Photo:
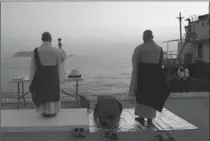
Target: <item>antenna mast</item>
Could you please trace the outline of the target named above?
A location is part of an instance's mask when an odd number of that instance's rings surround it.
[[[179,17],[175,17],[179,20],[180,32],[180,41],[182,44],[182,19],[185,18],[181,16],[181,12],[179,12]]]

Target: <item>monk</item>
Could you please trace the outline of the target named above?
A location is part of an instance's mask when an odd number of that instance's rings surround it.
[[[66,58],[65,54],[57,48],[53,48],[51,44],[52,38],[50,33],[45,31],[42,35],[42,42],[43,42],[41,46],[34,49],[34,53],[33,53],[31,61],[30,80],[30,88],[29,88],[32,95],[32,99],[36,107],[37,112],[41,114],[42,116],[47,117],[51,117],[55,116],[60,109],[60,82],[62,81],[60,75],[60,65]]]
[[[58,46],[61,56],[64,60],[61,60],[60,65],[60,83],[63,84],[65,79],[65,61],[63,61],[67,59],[67,57],[66,53],[63,48],[63,44],[61,43],[62,39],[60,38],[58,38]]]
[[[156,117],[156,110],[161,111],[165,103],[165,102],[169,95],[169,92],[166,79],[164,73],[162,66],[163,52],[161,47],[154,42],[153,38],[153,34],[151,30],[146,30],[143,34],[143,39],[144,43],[140,45],[135,48],[133,56],[132,61],[133,68],[131,81],[130,86],[129,94],[136,97],[136,102],[135,113],[138,117],[135,119],[138,121],[143,125],[145,124],[145,119],[147,119],[147,123],[149,126],[152,124],[152,120]]]
[[[115,97],[106,95],[108,96],[99,96],[96,104],[94,110],[94,121],[96,124],[97,125],[103,129],[109,129],[105,131],[104,130],[105,136],[105,137],[111,139],[115,140],[119,140],[117,135],[116,133],[116,129],[118,128],[120,120],[120,117],[123,109],[122,105]]]
[[[122,105],[115,97],[111,96],[99,96],[95,107],[94,110],[94,119],[97,124],[97,119],[99,120],[100,124],[106,124],[110,129],[112,126],[116,126],[116,125],[120,119],[120,115],[121,115],[123,109]]]

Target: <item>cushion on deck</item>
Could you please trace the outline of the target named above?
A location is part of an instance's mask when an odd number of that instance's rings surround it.
[[[1,132],[28,132],[57,131],[70,131],[74,129],[75,128],[83,128],[86,130],[84,131],[89,131],[88,115],[87,110],[88,109],[83,108],[81,109],[61,109],[61,110],[55,117],[49,118],[44,118],[33,109],[34,110],[1,110]]]

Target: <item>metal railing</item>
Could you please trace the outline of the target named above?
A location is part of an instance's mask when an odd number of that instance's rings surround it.
[[[177,57],[178,51],[168,51],[164,52],[164,59],[175,59]]]

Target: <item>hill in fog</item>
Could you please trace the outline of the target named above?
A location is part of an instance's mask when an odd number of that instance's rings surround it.
[[[16,53],[11,57],[31,57],[32,53],[32,51],[21,51]]]
[[[31,57],[33,52],[34,51],[21,51],[16,53],[11,57]],[[67,53],[67,57],[74,57],[74,55],[73,54],[69,54],[69,56]]]

